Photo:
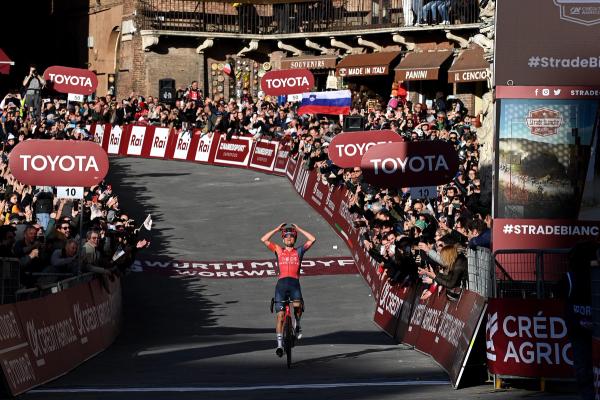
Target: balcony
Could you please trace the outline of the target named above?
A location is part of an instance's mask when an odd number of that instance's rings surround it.
[[[141,29],[158,33],[162,31],[179,32],[184,35],[255,38],[325,36],[334,33],[347,34],[363,32],[392,31],[399,28],[420,29],[406,26],[401,0],[297,0],[293,2],[284,2],[277,0],[241,1],[237,3],[230,1],[153,0],[140,0]],[[445,0],[449,6],[449,25],[436,24],[431,27],[442,28],[468,26],[479,23],[479,8],[477,0]]]

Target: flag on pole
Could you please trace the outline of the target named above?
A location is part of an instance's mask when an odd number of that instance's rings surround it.
[[[338,91],[317,92],[303,93],[301,105],[298,110],[298,114],[333,114],[337,115],[341,114],[346,115],[350,114],[351,102],[351,94],[350,90],[340,90]]]

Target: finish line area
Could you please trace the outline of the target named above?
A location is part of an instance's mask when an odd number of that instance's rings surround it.
[[[247,171],[169,161],[131,159],[111,159],[110,180],[115,187],[122,187],[120,202],[137,222],[150,212],[154,219],[152,247],[140,256],[132,272],[123,279],[123,323],[120,335],[111,347],[64,376],[21,396],[25,399],[132,399],[136,400],[195,399],[205,393],[212,399],[305,399],[309,396],[331,399],[396,399],[403,394],[415,399],[461,399],[471,397],[487,399],[525,398],[532,392],[518,391],[492,393],[492,385],[453,390],[448,376],[431,358],[407,346],[397,345],[372,322],[376,305],[370,289],[356,272],[350,252],[332,228],[303,201],[284,178]],[[274,315],[268,309],[275,285],[275,258],[259,240],[261,235],[283,222],[295,223],[314,234],[318,240],[306,255],[301,285],[306,307],[302,322],[304,336],[295,348],[293,367],[288,371],[284,361],[275,355]],[[177,271],[232,272],[265,271],[263,275],[247,279],[237,276],[218,277],[184,274]],[[136,265],[144,272],[135,272]]]
[[[273,260],[258,260],[224,261],[219,262],[211,261],[178,261],[143,259],[137,259],[131,268],[132,272],[143,272],[158,273],[166,275],[193,276],[204,278],[224,279],[247,278],[264,278],[277,276],[277,263]],[[346,274],[358,274],[353,258],[345,258],[325,257],[317,259],[306,259],[302,261],[301,276],[333,275]]]

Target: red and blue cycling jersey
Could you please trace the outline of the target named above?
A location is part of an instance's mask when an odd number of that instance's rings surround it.
[[[298,247],[289,249],[287,248],[283,248],[275,243],[269,242],[268,248],[276,254],[277,258],[277,262],[279,269],[279,279],[286,278],[290,278],[299,279],[300,275],[300,269],[304,253],[312,246],[307,243]]]

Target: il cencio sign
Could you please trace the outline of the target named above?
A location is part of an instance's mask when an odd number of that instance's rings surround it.
[[[314,77],[310,70],[304,69],[291,69],[287,70],[268,71],[261,79],[261,87],[266,95],[275,96],[308,92],[314,87]]]
[[[336,135],[331,142],[329,148],[329,156],[335,165],[344,168],[360,167],[362,156],[373,146],[380,144],[386,144],[403,141],[402,137],[390,130],[381,130],[379,131],[371,131],[349,132]]]
[[[59,66],[51,66],[46,69],[43,76],[50,88],[61,93],[70,93],[86,95],[94,93],[98,85],[98,81],[95,73],[86,69],[82,69]]]
[[[108,156],[103,148],[92,142],[43,140],[28,140],[18,144],[9,155],[9,166],[13,175],[22,183],[29,185],[44,186],[66,186],[87,187],[92,186],[102,181],[108,172],[109,166]]]
[[[451,181],[457,173],[459,164],[457,152],[450,143],[441,141],[429,141],[425,142],[413,142],[381,144],[372,147],[362,156],[361,167],[365,181],[378,187],[392,187],[396,188],[420,186],[433,186],[445,184]]]

